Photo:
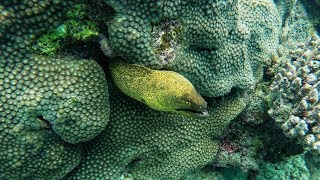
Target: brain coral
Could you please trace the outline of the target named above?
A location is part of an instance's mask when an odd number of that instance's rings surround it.
[[[0,179],[6,178],[10,179],[23,178],[61,178],[74,168],[80,162],[81,146],[72,144],[90,140],[104,129],[108,120],[109,112],[108,91],[107,86],[102,68],[95,62],[91,60],[82,60],[71,58],[37,56],[31,53],[30,46],[36,34],[58,25],[58,20],[66,9],[73,2],[51,1],[1,1],[0,8],[0,106]]]
[[[320,82],[318,77],[320,72],[320,55],[319,51],[320,45],[320,39],[317,35],[313,35],[312,39],[305,44],[300,44],[299,47],[291,52],[291,59],[279,67],[279,72],[275,77],[270,87],[272,106],[269,113],[281,126],[287,136],[292,137],[296,137],[305,144],[305,149],[308,151],[312,151],[320,153],[320,111],[319,94]]]
[[[167,1],[105,0],[107,4],[114,8],[117,14],[108,28],[111,46],[114,52],[130,63],[136,63],[155,68],[166,68],[179,73],[189,79],[198,91],[203,95],[212,97],[224,95],[234,88],[247,89],[253,85],[256,78],[260,78],[261,66],[270,61],[270,54],[276,50],[280,28],[280,17],[272,0],[242,0],[238,1],[232,0],[228,1],[220,0],[216,1],[184,0],[171,0]]]
[[[69,179],[97,179],[101,178],[108,179],[118,179],[121,177],[133,177],[139,179],[178,179],[186,173],[190,171],[205,165],[213,160],[219,148],[218,139],[220,135],[232,119],[240,113],[245,106],[245,103],[242,98],[228,98],[219,101],[210,99],[208,102],[208,109],[210,116],[205,119],[198,119],[188,118],[184,116],[156,111],[137,101],[134,101],[109,85],[111,112],[110,121],[107,126],[105,131],[92,141],[86,144],[86,154],[80,165],[70,174]]]

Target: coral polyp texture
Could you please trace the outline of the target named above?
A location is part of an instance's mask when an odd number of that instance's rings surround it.
[[[292,156],[283,160],[283,161],[277,163],[271,164],[273,163],[263,163],[260,168],[259,175],[255,178],[258,180],[268,180],[289,179],[295,179],[306,180],[310,180],[310,173],[306,165],[306,163],[303,155],[295,155],[297,156]]]
[[[132,177],[135,179],[179,179],[185,174],[191,171],[202,167],[213,160],[219,148],[219,137],[231,120],[235,118],[245,107],[245,103],[243,99],[236,96],[232,98],[226,98],[224,101],[220,100],[208,100],[208,109],[210,116],[204,119],[200,119],[188,118],[184,116],[156,111],[147,107],[145,104],[132,100],[109,86],[111,95],[110,98],[111,112],[110,121],[107,126],[105,131],[92,141],[86,144],[86,154],[80,165],[73,171],[67,179],[97,179],[101,178],[108,179],[118,179],[122,177]]]
[[[106,126],[109,115],[109,96],[104,74],[102,69],[94,60],[87,60],[70,57],[55,57],[39,56],[32,53],[31,44],[38,33],[57,26],[62,15],[73,1],[1,1],[0,6],[0,113],[0,179],[14,179],[35,178],[46,179],[50,178],[57,179],[62,178],[80,162],[82,148],[78,143],[90,140],[102,131]]]
[[[320,153],[320,106],[319,97],[320,83],[319,79],[320,67],[320,54],[319,50],[320,46],[320,39],[315,33],[310,41],[305,44],[300,44],[299,47],[291,52],[291,59],[289,60],[279,67],[279,72],[275,77],[270,87],[272,102],[272,107],[269,111],[269,113],[280,125],[286,135],[293,138],[296,137],[300,142],[304,144],[306,151],[312,151],[316,153]]]
[[[231,88],[247,89],[254,85],[256,79],[260,78],[262,71],[261,67],[270,61],[270,54],[274,53],[277,48],[280,29],[280,17],[272,0],[230,1],[199,1],[195,0],[161,1],[105,0],[106,3],[114,8],[117,14],[108,27],[108,31],[110,39],[110,45],[115,52],[129,63],[136,63],[157,69],[164,68],[172,70],[181,74],[191,81],[197,90],[203,95],[211,97],[220,96],[230,92]]]
[[[107,87],[104,81],[104,75],[99,66],[93,61],[85,60],[59,59],[55,59],[40,57],[27,57],[22,58],[20,62],[15,62],[10,57],[0,62],[0,104],[1,102],[0,111],[0,167],[0,177],[56,177],[57,174],[65,174],[73,168],[80,161],[80,147],[69,143],[77,143],[89,140],[102,131],[107,123],[109,110]]]

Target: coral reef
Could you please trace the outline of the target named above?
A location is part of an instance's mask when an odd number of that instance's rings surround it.
[[[307,151],[320,152],[318,92],[319,50],[319,40],[317,36],[306,45],[301,45],[289,55],[294,59],[285,65],[281,64],[298,41],[305,41],[309,31],[307,17],[301,4],[296,1],[246,0],[221,0],[211,1],[189,0],[105,0],[85,1],[5,0],[0,3],[0,179],[178,179],[231,178],[221,174],[245,178],[256,171],[263,160],[272,160],[300,153],[301,146],[290,146],[294,141],[289,140],[274,126],[267,126],[266,107],[273,107],[269,112],[282,127],[287,135],[303,141]],[[111,72],[113,59],[103,56],[98,44],[99,39],[103,52],[110,57],[115,57],[140,68],[154,72],[169,72],[183,78],[182,87],[175,84],[180,90],[187,83],[193,97],[179,94],[176,102],[169,102],[166,94],[163,99],[170,111],[176,107],[169,107],[184,98],[200,101],[180,106],[184,110],[203,110],[207,107],[210,115],[206,118],[191,117],[169,112],[162,112],[151,109],[145,103],[136,101],[126,96],[113,84],[119,80],[115,76],[107,80],[103,71],[109,71],[107,64],[111,62]],[[271,87],[276,91],[266,98],[261,97],[262,92],[250,102],[249,107],[240,117],[234,120],[244,109],[248,101],[247,94],[262,76],[262,68],[272,61],[276,68],[269,74],[278,73]],[[288,171],[294,175],[304,172],[309,177],[299,158],[291,161],[299,164],[295,167],[288,166]],[[284,166],[263,163],[260,177],[269,177],[269,171]],[[172,85],[171,78],[163,82],[164,74],[156,73],[153,83],[162,85],[168,83]],[[308,162],[316,178],[317,161],[310,158]],[[129,71],[135,78],[139,68]],[[177,93],[167,87],[165,93]],[[95,53],[95,59],[89,59],[91,53]],[[153,95],[152,100],[161,96]],[[279,38],[281,45],[278,50]]]
[[[91,139],[103,130],[108,120],[109,113],[108,88],[102,68],[94,60],[86,60],[69,57],[51,57],[35,55],[32,50],[31,45],[36,35],[48,29],[58,27],[61,16],[73,2],[51,1],[1,1],[0,6],[0,28],[0,131],[0,179],[40,178],[44,179],[51,178],[58,179],[63,177],[69,172],[80,162],[81,154],[81,145],[75,143],[87,141]]]
[[[92,141],[86,144],[86,153],[80,165],[71,173],[67,179],[103,178],[108,179],[118,179],[121,177],[132,177],[135,179],[178,179],[186,173],[201,167],[213,160],[219,148],[218,138],[232,119],[242,111],[245,106],[243,99],[238,96],[217,100],[212,99],[207,100],[210,117],[203,119],[187,118],[184,116],[156,111],[137,101],[133,101],[128,97],[117,91],[110,85],[110,91],[111,119],[107,126],[105,131]]]
[[[281,162],[274,164],[269,163],[265,163],[262,165],[260,167],[259,173],[257,177],[257,180],[269,180],[290,179],[294,179],[309,180],[310,178],[310,173],[306,165],[303,155],[296,155],[298,156],[293,156]]]
[[[207,117],[208,113],[206,110],[207,104],[201,95],[197,92],[189,81],[178,73],[171,71],[165,71],[153,70],[140,65],[121,62],[121,59],[113,59],[109,67],[113,80],[119,89],[127,95],[149,106],[149,107],[159,111],[168,111],[190,116],[201,117]]]
[[[157,68],[165,68],[179,73],[188,78],[200,94],[211,97],[221,96],[228,93],[232,88],[249,89],[254,85],[256,79],[260,79],[262,71],[261,67],[270,62],[270,54],[275,52],[277,48],[280,29],[280,17],[274,3],[268,0],[250,1],[197,1],[191,0],[171,1],[139,1],[125,0],[121,1],[111,0],[105,2],[114,8],[117,14],[108,27],[108,33],[112,49],[127,62],[142,64],[148,67]],[[171,32],[176,34],[177,38],[167,35]],[[158,31],[159,35],[153,35]]]
[[[243,172],[247,172],[250,170],[257,170],[259,166],[257,160],[257,150],[259,147],[255,145],[252,139],[252,137],[247,137],[249,136],[241,135],[248,138],[247,140],[236,140],[232,142],[231,141],[231,140],[225,138],[222,142],[219,150],[213,163],[216,167],[238,167]]]
[[[296,50],[291,52],[292,59],[280,66],[281,68],[270,86],[271,96],[273,103],[269,113],[281,126],[287,136],[292,137],[296,137],[305,144],[305,149],[308,151],[313,150],[320,153],[320,124],[319,120],[320,116],[319,91],[320,83],[318,77],[320,65],[320,54],[318,50],[320,46],[320,40],[318,36],[314,34],[311,40],[306,44],[301,44]]]

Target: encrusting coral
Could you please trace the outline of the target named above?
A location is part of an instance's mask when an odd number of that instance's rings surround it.
[[[113,59],[109,66],[111,75],[113,80],[119,89],[127,95],[135,99],[148,105],[149,107],[159,111],[167,111],[179,113],[185,115],[199,117],[207,117],[208,113],[206,110],[207,104],[201,95],[197,92],[189,81],[178,73],[171,71],[167,71],[153,70],[143,66],[135,64],[130,64],[122,62],[121,59]]]
[[[259,180],[271,180],[288,179],[292,179],[309,180],[310,178],[310,173],[306,165],[303,155],[297,155],[288,158],[278,163],[273,164],[271,163],[264,163],[260,168],[259,173],[256,179]]]
[[[139,64],[156,69],[165,68],[179,73],[190,80],[200,94],[211,97],[221,96],[229,92],[233,88],[248,89],[254,85],[256,79],[260,78],[262,71],[261,67],[270,62],[270,54],[275,52],[277,48],[280,29],[280,17],[272,0],[236,1],[200,1],[190,0],[148,1],[125,0],[121,1],[115,0],[105,0],[107,4],[113,7],[117,13],[115,17],[110,23],[108,30],[110,45],[116,54],[122,57],[126,62]],[[157,35],[154,33],[162,33]]]
[[[77,143],[90,140],[103,130],[108,120],[109,112],[109,96],[104,74],[101,67],[94,60],[86,60],[69,57],[55,57],[39,56],[32,53],[31,46],[36,34],[57,26],[62,15],[73,2],[55,1],[1,1],[0,8],[0,89],[0,179],[41,178],[45,179],[50,178],[58,179],[63,177],[68,173],[79,163],[81,156],[81,146]]]
[[[69,175],[67,179],[82,179],[93,178],[118,179],[122,177],[132,177],[135,179],[178,179],[186,173],[201,167],[205,165],[213,160],[219,148],[219,137],[231,120],[235,117],[242,111],[246,104],[244,100],[240,95],[219,100],[209,99],[208,104],[209,117],[204,119],[189,118],[175,114],[156,111],[137,101],[133,101],[122,93],[117,91],[113,85],[109,85],[111,112],[110,121],[107,126],[105,131],[92,141],[85,145],[86,149],[85,157],[77,168]]]

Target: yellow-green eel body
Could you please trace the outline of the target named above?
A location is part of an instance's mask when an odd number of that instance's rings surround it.
[[[160,111],[167,111],[180,113],[180,114],[198,117],[207,117],[208,115],[206,110],[207,104],[203,98],[195,89],[191,82],[183,76],[173,71],[159,70],[153,70],[137,64],[129,64],[119,60],[115,60],[110,63],[110,70],[113,80],[118,88],[124,93],[129,96],[148,105],[151,108]]]

